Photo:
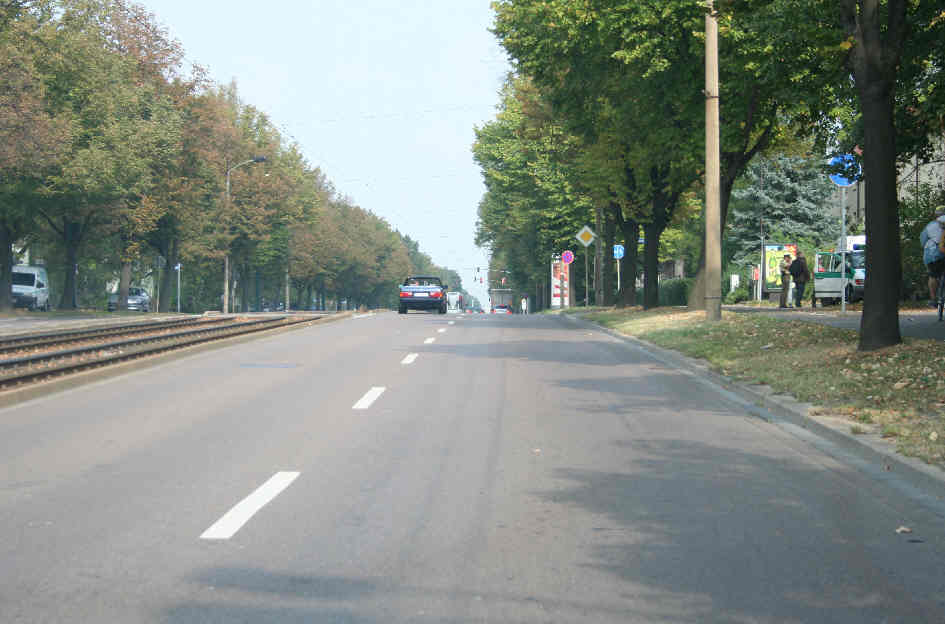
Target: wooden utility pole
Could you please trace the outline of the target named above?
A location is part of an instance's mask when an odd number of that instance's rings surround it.
[[[721,319],[721,247],[719,109],[718,60],[718,23],[712,0],[707,0],[707,11],[705,21],[706,55],[705,68],[706,128],[706,172],[705,176],[706,202],[705,222],[706,276],[705,302],[706,306],[706,320],[717,321]]]

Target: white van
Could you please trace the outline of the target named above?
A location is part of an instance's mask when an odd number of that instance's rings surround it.
[[[46,268],[38,266],[17,265],[12,268],[12,291],[14,307],[26,307],[32,310],[40,309],[45,311],[49,311],[49,282]]]

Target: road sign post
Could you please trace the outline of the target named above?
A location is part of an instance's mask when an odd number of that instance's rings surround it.
[[[841,315],[846,313],[846,254],[842,252],[846,251],[846,188],[855,183],[860,174],[860,168],[857,164],[857,170],[854,177],[848,177],[846,171],[829,175],[831,181],[841,189],[841,236],[840,240],[841,254]],[[852,154],[844,154],[832,158],[829,162],[830,167],[841,167],[848,169],[857,162]]]
[[[576,233],[575,237],[585,248],[585,307],[588,307],[589,297],[588,261],[589,246],[593,243],[597,236],[589,226],[584,226],[580,231]]]
[[[617,291],[619,294],[621,287],[621,264],[620,260],[624,257],[625,250],[623,246],[619,244],[615,244],[613,248],[613,255],[616,261],[617,269]]]

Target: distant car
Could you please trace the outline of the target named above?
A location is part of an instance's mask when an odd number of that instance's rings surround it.
[[[503,314],[512,314],[513,312],[509,305],[504,305],[500,304],[493,307],[492,309],[492,313]]]
[[[431,276],[408,276],[400,287],[398,313],[405,314],[410,310],[427,310],[444,314],[448,311],[446,298],[447,286],[443,284],[439,277]]]
[[[133,311],[150,312],[151,299],[149,294],[145,289],[138,287],[129,287],[127,302],[127,309]],[[114,293],[109,296],[108,305],[108,310],[113,311],[117,309],[118,305],[118,293]]]
[[[12,295],[14,306],[21,307],[26,307],[31,310],[49,311],[49,282],[46,268],[39,266],[17,265],[12,268]]]

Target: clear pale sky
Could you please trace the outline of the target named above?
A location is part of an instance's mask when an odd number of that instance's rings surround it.
[[[472,159],[473,128],[494,118],[499,91],[509,67],[504,53],[488,30],[493,20],[488,0],[282,0],[265,3],[240,0],[140,0],[182,45],[189,61],[208,68],[211,78],[222,85],[235,79],[243,101],[267,113],[288,139],[298,142],[311,165],[321,168],[339,191],[360,206],[386,219],[393,227],[419,241],[421,248],[438,264],[459,271],[465,288],[487,305],[486,285],[473,284],[476,266],[487,267],[488,253],[473,244],[477,207],[484,190],[480,171]]]

